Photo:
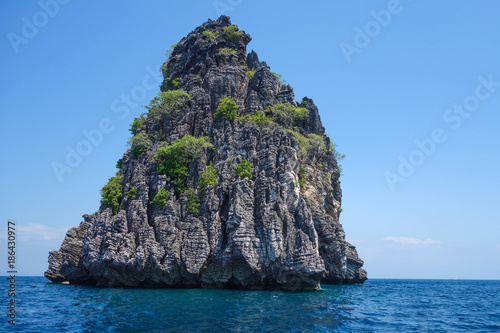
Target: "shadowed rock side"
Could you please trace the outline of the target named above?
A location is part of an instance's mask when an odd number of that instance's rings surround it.
[[[185,101],[172,112],[165,112],[159,117],[150,113],[136,132],[156,137],[148,150],[136,157],[130,149],[124,154],[119,173],[123,176],[122,199],[115,215],[112,208],[103,203],[100,210],[91,216],[85,215],[82,224],[69,230],[59,251],[50,251],[48,269],[44,275],[54,282],[89,283],[102,286],[165,287],[199,287],[298,290],[318,289],[320,282],[331,284],[362,283],[367,279],[355,247],[345,241],[345,235],[338,219],[341,200],[341,191],[338,179],[340,174],[336,159],[321,123],[317,108],[311,99],[305,98],[300,105],[308,109],[307,115],[290,123],[273,118],[269,108],[278,104],[297,106],[292,88],[279,80],[253,51],[247,55],[245,46],[251,41],[251,36],[234,28],[234,35],[223,28],[231,25],[228,17],[222,16],[216,21],[205,22],[177,44],[163,68],[164,83],[161,91],[181,89],[190,94],[191,100]],[[188,192],[179,193],[173,178],[158,172],[158,160],[153,158],[161,145],[170,144],[186,135],[197,137],[207,136],[213,146],[204,148],[189,163],[186,187],[193,189],[200,202],[197,213],[188,209]],[[239,106],[237,119],[214,118],[223,95],[231,96]],[[211,162],[217,173],[217,185],[210,185],[202,192],[197,184],[203,171]],[[252,177],[239,177],[234,168],[245,159],[251,163]],[[152,204],[153,199],[162,188],[170,193],[164,206]],[[265,112],[273,121],[261,122],[242,117]],[[316,146],[309,138],[320,138]],[[136,195],[127,194],[135,187]]]

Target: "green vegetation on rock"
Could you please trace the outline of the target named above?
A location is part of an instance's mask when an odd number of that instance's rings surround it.
[[[165,205],[171,193],[164,188],[161,188],[157,193],[151,202],[151,204],[152,204],[160,208],[163,208]]]
[[[271,72],[279,81],[280,83],[285,84],[286,84],[286,82],[283,78],[283,75],[275,72]]]
[[[257,111],[255,115],[246,115],[242,117],[240,117],[241,120],[245,122],[250,122],[254,123],[260,128],[268,126],[275,124],[272,120],[261,111]]]
[[[167,57],[170,57],[174,50],[177,45],[177,43],[172,44],[166,51],[165,54]]]
[[[298,176],[298,181],[301,191],[304,187],[305,183],[305,168],[301,165],[299,169]]]
[[[123,165],[123,159],[119,159],[116,164],[116,168],[119,169],[121,169]]]
[[[176,78],[166,77],[163,81],[161,87],[161,89],[162,91],[177,90],[179,85],[180,78]]]
[[[258,111],[253,115],[249,115],[239,116],[237,111],[240,106],[230,97],[226,96],[222,96],[219,101],[218,111],[214,114],[215,118],[223,118],[231,120],[238,119],[244,122],[251,122],[256,124],[260,128],[272,125],[279,124],[285,128],[289,127],[296,126],[298,121],[308,118],[309,112],[305,107],[297,107],[290,103],[285,104],[283,103],[279,103],[269,107],[264,111]]]
[[[309,149],[313,148],[317,149],[319,148],[326,151],[326,146],[324,142],[324,140],[322,136],[315,134],[311,133],[307,136],[308,138],[310,147]]]
[[[136,159],[143,153],[152,148],[153,142],[151,138],[148,134],[144,133],[139,133],[129,139],[129,143],[131,146],[131,150],[134,158]]]
[[[322,136],[316,134],[310,133],[307,137],[295,131],[287,129],[286,132],[290,132],[294,134],[298,141],[301,147],[301,154],[312,153],[316,153],[321,150],[326,151],[326,146]]]
[[[216,31],[207,30],[203,31],[202,35],[204,39],[203,42],[205,43],[212,42],[219,33],[219,31]]]
[[[160,69],[160,72],[163,73],[161,74],[165,76],[167,71],[168,65],[166,61],[165,63],[163,63]]]
[[[138,131],[143,125],[146,119],[146,116],[143,112],[140,116],[135,118],[132,124],[129,125],[131,126],[129,130],[133,135],[136,135]]]
[[[181,89],[177,90],[170,90],[161,92],[155,97],[151,100],[149,106],[145,106],[148,111],[148,115],[156,119],[160,118],[164,114],[168,114],[179,111],[178,107],[192,99],[192,96]]]
[[[286,127],[296,126],[298,121],[308,118],[309,112],[306,108],[302,107],[297,107],[290,103],[279,103],[272,106],[270,106],[266,109],[266,113],[270,115],[274,120],[283,126]]]
[[[198,181],[198,184],[200,193],[203,193],[208,186],[210,186],[214,187],[218,184],[217,179],[217,172],[215,168],[213,166],[212,162],[202,171]]]
[[[338,162],[344,159],[345,158],[345,154],[343,154],[339,153],[336,149],[337,148],[337,144],[330,142],[329,151],[331,151],[334,155]]]
[[[111,208],[114,214],[118,213],[119,206],[121,202],[123,194],[122,192],[123,182],[123,175],[121,175],[117,172],[115,176],[110,178],[105,186],[100,190],[102,198],[102,203],[106,206]]]
[[[251,79],[252,79],[256,72],[255,68],[253,68],[251,69],[246,71],[247,75],[248,78]]]
[[[225,27],[224,26],[223,30],[225,34],[227,40],[233,42],[237,40],[243,33],[242,31],[239,31],[239,29],[237,25],[233,25]]]
[[[243,65],[242,67],[246,72],[248,78],[251,79],[252,79],[256,72],[255,68],[249,69],[247,65]]]
[[[231,48],[225,47],[224,48],[220,48],[218,52],[220,54],[231,54],[236,55],[238,54],[237,50]]]
[[[237,165],[234,169],[235,173],[242,178],[246,178],[245,177],[251,180],[253,178],[252,171],[252,166],[250,162],[245,158],[244,157],[240,164]]]
[[[331,151],[335,157],[337,161],[340,174],[342,174],[342,166],[339,162],[343,160],[346,156],[347,155],[339,153],[336,149],[337,148],[337,144],[336,144],[331,141],[330,142],[329,151]]]
[[[345,154],[339,153],[336,149],[337,145],[330,141],[330,145],[327,150],[323,137],[319,135],[312,133],[308,134],[307,137],[295,131],[289,129],[285,129],[286,132],[290,132],[294,134],[298,141],[301,147],[300,155],[309,154],[316,154],[328,151],[332,152],[336,159],[340,173],[342,175],[342,166],[338,162],[342,161],[345,157]],[[323,165],[317,162],[317,166],[322,169]]]
[[[127,193],[127,199],[133,199],[131,200],[137,199],[137,187],[136,186],[132,187],[129,191],[127,191],[126,195]]]
[[[192,188],[187,189],[187,213],[190,214],[197,216],[199,213],[200,200],[198,196],[197,196]]]
[[[215,118],[222,118],[222,117],[229,120],[232,120],[238,117],[238,113],[237,111],[239,107],[239,106],[234,100],[234,99],[228,96],[224,95],[219,100],[218,110],[214,115]]]
[[[199,157],[205,148],[212,148],[213,146],[209,141],[209,137],[204,137],[196,138],[190,135],[187,135],[182,138],[177,139],[170,145],[165,143],[157,149],[158,151],[154,158],[158,163],[157,169],[160,174],[165,174],[173,179],[176,191],[178,194],[184,192],[187,188],[186,184],[189,173],[189,165],[193,158]]]

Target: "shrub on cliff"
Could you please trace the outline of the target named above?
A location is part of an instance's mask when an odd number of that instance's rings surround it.
[[[251,79],[252,79],[256,72],[255,68],[251,68],[250,70],[250,67],[249,69],[247,65],[243,65],[242,67],[246,72],[248,78]]]
[[[215,187],[218,184],[217,179],[217,172],[215,168],[213,166],[212,161],[209,166],[205,167],[207,168],[201,172],[198,183],[200,193],[202,193],[205,191],[206,187],[211,186]]]
[[[165,205],[171,193],[164,188],[161,188],[155,196],[151,202],[151,204],[155,205],[160,208],[163,208]]]
[[[203,42],[205,43],[212,42],[219,33],[218,31],[206,30],[204,31],[203,31],[202,35],[204,39]]]
[[[219,100],[218,110],[214,115],[215,118],[222,118],[222,117],[229,120],[232,120],[238,117],[238,113],[237,111],[239,107],[239,106],[234,100],[234,99],[228,96],[224,95]]]
[[[190,214],[197,216],[199,213],[200,200],[198,196],[197,196],[192,188],[187,189],[187,213]]]
[[[235,167],[234,170],[236,174],[242,178],[244,178],[246,177],[251,180],[253,178],[252,171],[252,167],[250,162],[245,158],[243,158],[242,162]]]
[[[343,154],[339,153],[336,149],[337,148],[337,144],[336,144],[331,141],[330,142],[329,151],[331,151],[335,157],[337,161],[338,162],[342,161],[346,156],[347,155]],[[341,176],[342,174],[342,165],[338,163],[338,166]]]
[[[240,118],[242,121],[246,122],[250,122],[254,123],[260,128],[268,126],[275,124],[272,120],[261,111],[257,111],[255,115],[246,115]]]
[[[161,86],[161,90],[164,91],[174,90],[178,89],[180,78],[178,78],[166,77],[163,81]]]
[[[139,116],[140,117],[135,118],[132,124],[130,124],[130,132],[134,135],[136,135],[138,131],[143,125],[146,119],[146,115],[144,113]]]
[[[187,188],[186,182],[189,174],[189,165],[193,158],[199,157],[204,149],[213,147],[208,137],[204,137],[196,138],[190,135],[187,135],[180,139],[176,139],[171,146],[165,143],[157,149],[158,151],[154,158],[158,163],[157,169],[160,174],[165,174],[173,179],[176,191],[178,194],[184,192]]]
[[[137,187],[136,186],[132,187],[129,191],[127,191],[126,195],[127,193],[127,199],[133,199],[131,200],[137,199]]]
[[[272,72],[273,75],[278,79],[280,83],[285,84],[286,84],[286,80],[283,79],[283,75],[275,72]]]
[[[322,136],[316,134],[310,133],[307,137],[295,131],[291,130],[285,130],[286,132],[290,132],[294,134],[298,141],[301,147],[301,154],[315,154],[322,151],[326,151],[326,146]]]
[[[313,133],[309,133],[307,137],[309,141],[310,148],[308,149],[314,149],[318,150],[320,149],[324,151],[326,151],[326,145],[325,145],[323,137],[319,135]]]
[[[231,54],[236,55],[238,54],[237,50],[230,48],[225,47],[220,49],[219,49],[218,53],[221,54]]]
[[[160,68],[160,70],[163,76],[165,76],[167,72],[168,68],[168,64],[166,61],[165,64],[164,62]]]
[[[102,203],[106,206],[111,208],[114,214],[117,214],[123,195],[122,191],[123,183],[123,176],[118,173],[115,176],[110,178],[105,186],[100,190],[102,198]]]
[[[148,111],[148,116],[152,116],[154,118],[159,118],[163,114],[168,114],[172,112],[177,112],[179,111],[178,107],[184,103],[192,99],[192,96],[181,89],[177,90],[170,90],[161,92],[155,97],[151,100],[149,106],[145,106]]]
[[[309,112],[306,108],[302,107],[297,107],[290,103],[279,103],[275,105],[270,106],[266,109],[266,113],[270,115],[274,120],[283,126],[286,127],[296,126],[298,121],[302,120],[308,117]]]
[[[300,187],[301,191],[304,188],[305,184],[305,168],[301,165],[299,169],[298,176],[298,183]]]
[[[251,68],[253,69],[249,69],[245,72],[247,73],[247,77],[250,79],[252,79],[256,72],[255,68]]]
[[[133,156],[133,157],[137,159],[140,155],[148,150],[152,147],[153,143],[153,142],[149,135],[145,133],[140,133],[130,138],[128,143],[131,145],[131,149]]]
[[[225,34],[227,40],[233,42],[237,40],[243,33],[242,31],[239,31],[239,29],[237,25],[233,25],[225,27],[224,26],[223,30]]]
[[[172,54],[174,50],[178,44],[179,43],[175,43],[173,44],[165,51],[165,55],[168,57],[170,57]]]

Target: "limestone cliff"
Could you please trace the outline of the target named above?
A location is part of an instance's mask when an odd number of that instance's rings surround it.
[[[321,123],[317,108],[311,99],[305,98],[298,104],[290,86],[283,83],[253,51],[247,55],[246,46],[252,38],[232,24],[227,16],[222,16],[216,21],[205,22],[174,46],[169,58],[162,68],[165,80],[161,88],[162,92],[148,107],[149,112],[134,121],[132,145],[118,165],[119,172],[108,189],[115,184],[119,189],[114,192],[103,189],[104,200],[99,211],[92,215],[84,215],[84,222],[69,230],[60,250],[50,251],[48,268],[44,275],[54,282],[89,283],[106,286],[171,287],[199,287],[299,290],[317,289],[321,283],[363,283],[367,277],[354,246],[345,241],[345,235],[338,218],[341,204],[340,174],[335,153]]]

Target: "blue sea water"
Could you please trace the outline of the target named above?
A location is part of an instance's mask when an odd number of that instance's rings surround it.
[[[16,284],[16,326],[7,324],[7,293],[8,283],[6,276],[0,285],[0,296],[3,312],[0,330],[7,332],[215,332],[500,332],[500,281],[452,280],[369,280],[363,285],[331,286],[324,285],[321,290],[310,292],[286,292],[197,289],[115,289],[53,284],[43,277],[18,277]]]

